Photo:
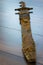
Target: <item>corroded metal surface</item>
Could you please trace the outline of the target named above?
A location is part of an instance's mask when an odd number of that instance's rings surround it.
[[[33,40],[31,31],[30,20],[30,13],[28,13],[28,10],[31,10],[33,8],[29,8],[25,7],[25,3],[23,2],[20,2],[22,7],[18,9],[15,9],[19,11],[19,14],[18,12],[20,21],[21,26],[22,38],[22,49],[24,56],[28,62],[35,62],[36,60],[36,52],[34,40]],[[23,4],[24,3],[24,6]],[[26,8],[26,9],[25,10],[25,8]]]
[[[24,18],[24,20],[21,19],[21,21],[22,27],[21,25],[22,33],[22,50],[24,55],[29,62],[35,62],[36,60],[36,55],[35,44],[32,37],[30,25],[30,21],[28,17],[27,18],[27,22]]]

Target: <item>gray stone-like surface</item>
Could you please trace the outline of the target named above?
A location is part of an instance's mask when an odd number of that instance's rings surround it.
[[[23,57],[18,56],[11,54],[1,51],[0,52],[0,65],[43,65],[43,64],[37,61],[36,63],[29,63],[27,64]],[[37,62],[38,62],[38,63],[37,64]]]

